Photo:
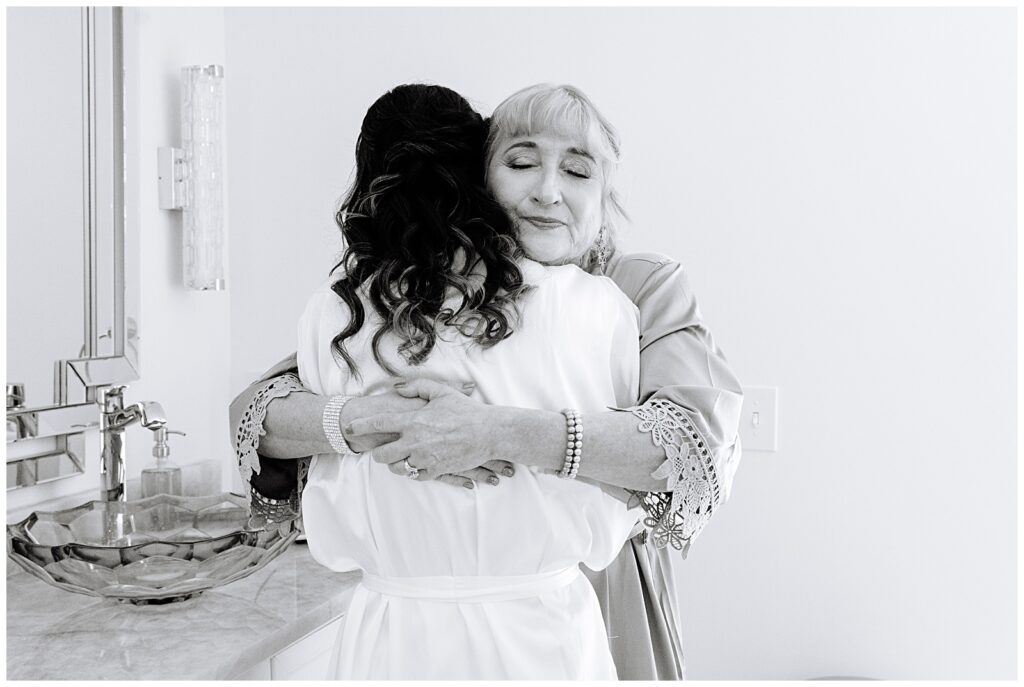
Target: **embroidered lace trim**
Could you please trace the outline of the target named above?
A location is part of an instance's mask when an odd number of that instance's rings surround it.
[[[651,475],[657,479],[667,479],[668,492],[633,492],[634,503],[639,503],[645,511],[644,524],[658,549],[670,545],[685,552],[690,542],[703,528],[720,502],[720,491],[717,475],[708,443],[684,410],[672,402],[662,399],[653,399],[642,405],[626,409],[639,419],[638,431],[650,433],[655,445],[663,447],[667,459]]]
[[[293,392],[306,390],[296,374],[287,373],[271,380],[262,388],[258,390],[244,412],[235,433],[235,450],[239,469],[244,485],[249,485],[252,474],[261,472],[258,453],[259,437],[266,434],[263,424],[269,403],[274,399],[286,396]],[[269,523],[273,524],[286,523],[297,518],[300,513],[298,488],[287,500],[277,500],[264,497],[250,487],[248,491],[251,511],[250,526],[262,527]],[[304,486],[309,460],[305,459],[299,462],[299,484]]]
[[[274,399],[286,396],[293,392],[305,390],[298,377],[292,373],[287,373],[273,379],[265,386],[257,391],[244,412],[235,432],[235,451],[241,476],[244,484],[248,484],[253,472],[259,474],[260,466],[257,451],[259,444],[259,437],[266,434],[263,424],[269,403]]]
[[[301,501],[301,494],[304,490],[307,481],[308,473],[312,458],[303,458],[298,460],[297,471],[296,501]],[[301,513],[301,508],[296,512]]]
[[[298,490],[293,490],[288,499],[271,499],[260,494],[254,487],[250,486],[248,490],[250,510],[249,527],[263,530],[275,525],[281,529],[282,533],[286,533],[290,526],[291,522],[298,519],[301,513]]]
[[[301,495],[306,485],[311,458],[299,458],[297,462],[297,484],[292,490],[287,499],[271,499],[260,494],[251,484],[249,489],[250,515],[250,527],[265,528],[269,525],[276,525],[280,527],[283,534],[287,532],[289,523],[296,519],[298,528],[302,531],[301,511]]]

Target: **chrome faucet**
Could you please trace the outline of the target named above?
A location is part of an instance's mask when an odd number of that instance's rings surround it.
[[[103,484],[101,490],[101,499],[107,501],[125,501],[125,449],[124,436],[125,428],[136,422],[149,429],[156,430],[166,425],[166,416],[161,405],[156,402],[139,402],[124,408],[123,395],[126,385],[114,385],[99,389],[98,402],[102,408],[102,464]]]
[[[9,414],[6,422],[7,434],[7,441],[22,439],[36,436],[37,428],[37,421],[34,415],[28,414],[16,414],[12,418]],[[25,391],[23,383],[7,383],[6,408],[8,413],[24,409]],[[25,470],[29,465],[22,461],[17,464],[19,472]]]

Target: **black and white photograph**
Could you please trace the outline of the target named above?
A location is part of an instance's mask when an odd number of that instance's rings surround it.
[[[1018,675],[1018,191],[1019,7],[1001,1],[985,6],[634,6],[395,5],[5,6],[7,492],[6,680],[19,681],[395,680],[400,681],[1017,681]]]

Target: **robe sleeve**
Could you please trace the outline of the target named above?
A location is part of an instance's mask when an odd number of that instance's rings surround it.
[[[634,492],[645,511],[644,525],[658,547],[670,545],[685,552],[716,510],[727,500],[742,452],[738,432],[743,392],[723,352],[716,344],[705,323],[682,266],[669,258],[652,254],[624,255],[609,265],[609,275],[640,309],[640,340],[641,386],[638,406],[620,409],[638,417],[638,431],[649,433],[653,442],[665,451],[665,460],[651,476],[666,480],[666,492]]]
[[[270,524],[283,525],[298,518],[301,512],[300,497],[310,458],[294,460],[269,458],[258,454],[260,437],[266,433],[263,424],[270,401],[298,392],[308,392],[298,378],[297,357],[293,354],[276,364],[237,396],[230,405],[229,416],[233,444],[242,481],[247,488],[251,516],[250,525],[260,527]]]

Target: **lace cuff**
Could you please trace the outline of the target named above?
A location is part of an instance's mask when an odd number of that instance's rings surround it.
[[[273,400],[297,391],[307,391],[296,374],[286,373],[271,380],[262,388],[257,391],[244,412],[235,433],[235,451],[243,484],[248,485],[253,472],[260,474],[260,465],[257,450],[259,443],[259,437],[266,434],[263,425],[269,403]],[[304,470],[300,472],[304,478]]]
[[[634,492],[632,503],[641,505],[646,513],[643,522],[658,549],[670,544],[685,554],[691,542],[707,523],[721,499],[718,477],[707,442],[685,411],[677,405],[664,399],[653,399],[642,405],[624,409],[640,419],[638,431],[650,433],[654,443],[665,450],[666,460],[650,476],[660,479],[667,479],[668,492]]]
[[[298,489],[293,490],[288,499],[272,499],[261,494],[253,487],[249,486],[248,493],[250,510],[249,527],[259,529],[267,529],[271,526],[279,526],[283,531],[289,528],[289,523],[299,518],[301,511]]]

